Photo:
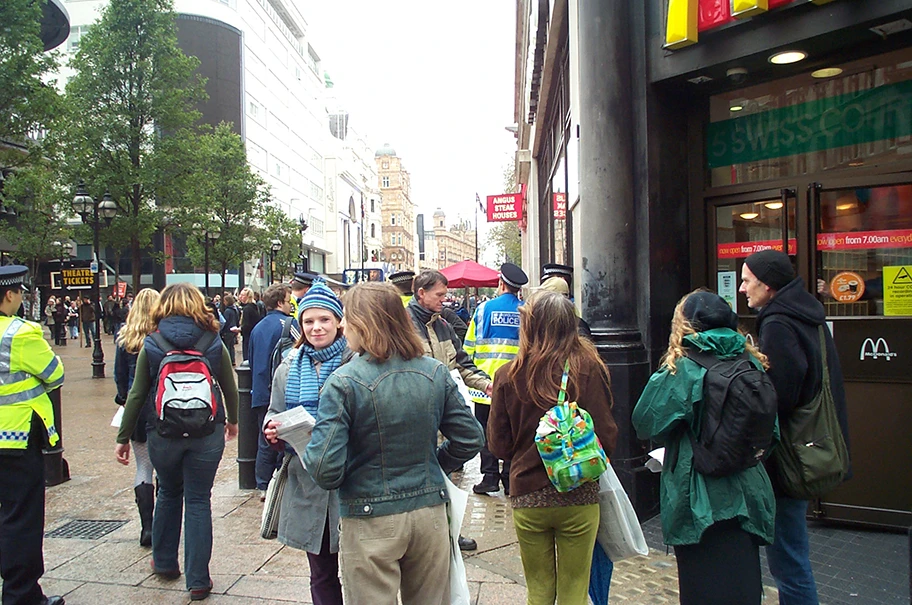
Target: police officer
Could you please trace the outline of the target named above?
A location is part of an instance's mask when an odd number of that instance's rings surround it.
[[[548,278],[555,277],[563,278],[567,282],[570,292],[572,293],[573,266],[556,263],[547,263],[542,266],[540,282],[543,284]]]
[[[293,318],[298,319],[298,305],[312,285],[317,275],[307,272],[296,272],[290,283],[291,289],[291,304],[292,308],[290,314]]]
[[[27,267],[18,265],[0,267],[0,388],[0,574],[3,578],[2,605],[64,605],[64,599],[58,596],[45,597],[37,581],[44,574],[43,547],[45,501],[45,474],[42,447],[56,445],[59,438],[54,425],[53,412],[47,392],[60,387],[64,379],[64,367],[45,340],[40,325],[15,316],[21,307]]]
[[[399,291],[404,306],[407,306],[409,301],[413,295],[413,284],[415,273],[409,270],[405,270],[390,274],[388,279]]]
[[[527,275],[517,266],[511,263],[504,263],[500,269],[497,297],[478,306],[470,323],[463,348],[473,359],[475,365],[493,379],[497,370],[516,357],[519,349],[519,307],[522,303],[518,297],[519,290],[529,281]],[[502,481],[505,494],[509,496],[509,481],[510,461],[505,460],[501,471],[499,461],[485,446],[481,453],[481,465],[482,481],[473,487],[473,491],[478,494],[497,492]],[[491,403],[490,397],[482,392],[470,388],[470,394],[475,404],[475,415],[485,432]]]

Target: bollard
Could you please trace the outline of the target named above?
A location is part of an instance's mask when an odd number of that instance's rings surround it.
[[[63,438],[61,408],[61,389],[57,388],[47,394],[51,401],[53,410],[53,420],[58,436],[58,442],[53,448],[43,450],[45,470],[46,486],[50,487],[64,483],[70,479],[68,463],[63,457]]]
[[[238,436],[238,453],[237,457],[239,489],[256,489],[255,467],[257,454],[259,428],[256,421],[256,416],[251,407],[251,398],[252,376],[248,362],[244,362],[236,368],[239,398],[238,421],[239,425]]]

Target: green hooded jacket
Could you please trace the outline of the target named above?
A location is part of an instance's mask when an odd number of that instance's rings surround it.
[[[734,475],[723,477],[706,477],[693,469],[693,452],[691,442],[684,428],[689,425],[695,436],[699,434],[705,369],[687,357],[676,359],[676,371],[673,375],[665,366],[652,375],[633,412],[632,423],[640,439],[653,441],[666,446],[665,465],[661,473],[661,518],[665,544],[671,545],[698,544],[705,529],[717,522],[737,518],[742,528],[765,544],[772,544],[775,518],[775,499],[770,481],[762,463]],[[729,328],[719,328],[684,336],[685,345],[713,353],[723,359],[737,356],[744,350],[745,337]],[[774,431],[774,444],[779,442],[778,422]],[[676,455],[674,469],[670,468]]]

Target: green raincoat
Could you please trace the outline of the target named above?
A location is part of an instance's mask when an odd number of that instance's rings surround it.
[[[665,543],[669,545],[699,544],[703,531],[716,522],[737,518],[743,530],[754,535],[765,545],[773,541],[775,514],[775,499],[770,481],[762,463],[736,474],[725,477],[708,477],[694,471],[692,446],[683,422],[698,436],[703,390],[703,380],[706,370],[686,357],[677,360],[674,375],[664,366],[652,375],[633,412],[632,423],[640,439],[653,441],[666,446],[665,464],[661,473],[661,518]],[[738,356],[744,349],[745,337],[729,328],[716,328],[684,337],[685,345],[714,353],[722,359]],[[779,442],[778,422],[774,432],[774,443]]]

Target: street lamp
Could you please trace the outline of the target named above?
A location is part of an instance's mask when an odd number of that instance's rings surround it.
[[[282,246],[282,242],[276,238],[271,241],[270,260],[270,283],[275,283],[275,257],[277,253],[281,250]]]
[[[209,253],[210,241],[213,245],[220,238],[220,231],[218,227],[205,230],[203,235],[204,255],[205,287],[205,292],[207,297],[210,296],[210,270]],[[201,229],[203,227],[197,227]]]
[[[83,223],[93,226],[93,247],[95,270],[93,275],[92,294],[93,299],[92,304],[95,312],[93,362],[93,378],[104,378],[104,355],[101,344],[100,333],[100,311],[98,302],[100,297],[100,282],[99,277],[100,269],[99,232],[102,220],[106,226],[110,226],[111,222],[117,213],[117,206],[109,192],[105,192],[100,202],[89,195],[84,182],[80,182],[73,200],[73,210],[80,216]]]
[[[299,229],[300,233],[299,250],[299,255],[301,262],[301,270],[305,272],[309,271],[309,267],[308,258],[304,250],[304,235],[310,225],[302,212],[299,216]]]

